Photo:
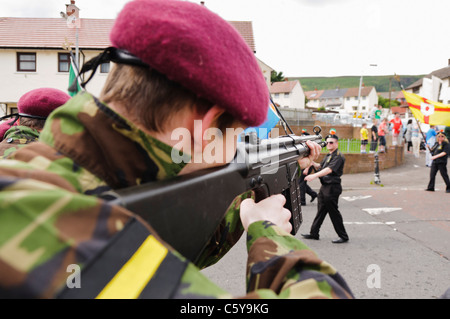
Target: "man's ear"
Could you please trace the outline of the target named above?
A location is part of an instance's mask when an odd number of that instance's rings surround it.
[[[213,107],[209,109],[203,117],[202,120],[202,136],[207,129],[213,127],[215,123],[215,122],[222,113],[224,113],[223,109],[216,105],[213,106]]]
[[[189,122],[188,129],[190,130],[193,144],[195,148],[199,151],[201,150],[199,148],[200,146],[202,151],[208,143],[203,141],[203,137],[206,130],[215,126],[215,122],[217,119],[224,111],[223,109],[216,105],[211,108],[204,114],[193,113],[193,116],[186,122]]]

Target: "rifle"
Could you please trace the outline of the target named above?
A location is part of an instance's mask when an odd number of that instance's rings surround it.
[[[168,180],[148,183],[106,193],[101,197],[113,204],[122,206],[138,215],[150,224],[160,237],[185,257],[194,262],[198,259],[224,217],[230,205],[237,196],[249,190],[254,190],[256,202],[274,194],[283,194],[286,198],[285,207],[291,211],[292,235],[296,234],[302,222],[302,218],[299,187],[298,183],[299,173],[298,160],[309,155],[309,149],[306,144],[308,140],[316,142],[323,147],[327,144],[322,140],[321,128],[316,126],[314,130],[315,135],[301,136],[287,135],[269,139],[258,139],[255,132],[247,133],[237,147],[235,158],[227,165],[199,171],[184,175],[178,176]]]

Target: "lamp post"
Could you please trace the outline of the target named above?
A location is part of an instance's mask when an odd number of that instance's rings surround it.
[[[361,72],[360,82],[359,86],[358,99],[358,110],[357,108],[358,112],[360,110],[361,94],[363,79],[363,72]],[[369,66],[373,67],[377,67],[377,64],[369,64]]]

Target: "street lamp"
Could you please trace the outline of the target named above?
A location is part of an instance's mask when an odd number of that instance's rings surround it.
[[[361,72],[360,82],[359,86],[358,99],[358,111],[360,110],[361,94],[363,79],[363,72]],[[369,66],[373,67],[377,67],[377,64],[369,64]]]

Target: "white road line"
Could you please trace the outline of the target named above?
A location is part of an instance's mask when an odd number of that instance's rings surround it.
[[[349,196],[340,197],[350,202],[353,201],[357,200],[361,200],[366,199],[372,197],[371,195],[365,195],[367,196],[360,195],[362,196],[353,196],[349,197]]]
[[[392,207],[383,207],[379,208],[369,208],[361,209],[371,215],[378,215],[384,213],[388,213],[396,211],[402,210],[402,208]]]
[[[397,223],[393,221],[385,222],[345,222],[344,220],[344,224],[351,225],[393,225]]]

